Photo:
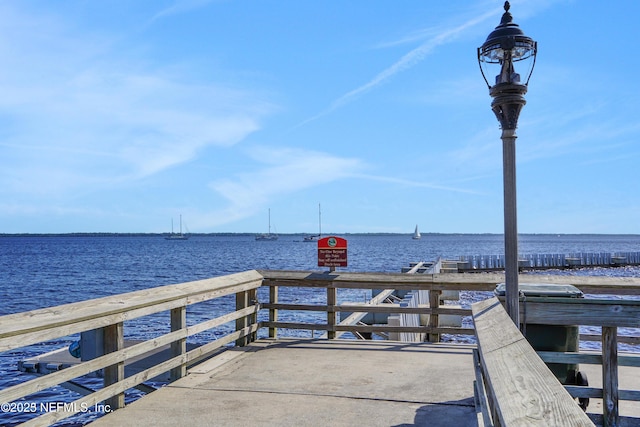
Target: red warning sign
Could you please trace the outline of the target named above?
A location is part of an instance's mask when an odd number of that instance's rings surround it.
[[[329,236],[318,240],[318,267],[347,267],[347,240],[336,236]]]

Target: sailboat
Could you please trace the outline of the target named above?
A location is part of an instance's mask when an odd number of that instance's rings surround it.
[[[172,220],[171,233],[167,236],[165,236],[165,240],[186,240],[190,237],[189,236],[188,234],[183,234],[182,229],[182,215],[180,215],[180,232],[178,233],[174,233],[173,221],[173,217]]]
[[[416,240],[421,239],[421,235],[418,228],[418,225],[416,225],[412,239]]]
[[[270,217],[270,208],[269,210],[269,218],[268,229],[268,233],[266,233],[260,234],[255,236],[255,240],[258,241],[273,241],[278,240],[278,235],[276,234],[271,234]]]
[[[304,242],[313,242],[318,240],[321,236],[321,206],[319,203],[318,210],[319,229],[319,233],[317,235],[313,235],[305,236],[303,239]]]

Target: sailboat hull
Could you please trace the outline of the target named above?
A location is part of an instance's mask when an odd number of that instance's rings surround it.
[[[188,240],[189,238],[190,237],[185,235],[179,234],[172,234],[174,235],[165,236],[165,240]]]
[[[173,218],[172,221],[171,233],[167,236],[165,236],[165,240],[186,240],[190,239],[188,234],[183,234],[182,229],[182,215],[180,215],[180,232],[178,233],[174,233],[173,228]]]
[[[418,229],[418,228],[417,224],[414,233],[412,237],[412,239],[416,240],[421,239],[421,235]]]
[[[278,240],[278,236],[276,235],[270,234],[267,234],[263,235],[259,235],[255,237],[255,240],[260,241],[273,241]]]
[[[312,235],[306,236],[303,238],[303,242],[316,242],[320,239],[322,234],[321,221],[321,207],[319,203],[318,208],[318,220],[319,230],[318,235]]]
[[[267,233],[260,234],[255,236],[255,240],[258,241],[274,241],[278,240],[278,235],[276,234],[272,234],[271,232],[270,217],[270,208],[268,212],[269,212],[268,218],[269,218],[268,224],[268,228],[269,232]]]

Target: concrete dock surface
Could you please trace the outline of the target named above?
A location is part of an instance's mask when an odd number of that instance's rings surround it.
[[[477,425],[473,386],[475,377],[472,352],[476,345],[437,343],[405,343],[389,341],[286,339],[273,340],[263,339],[245,347],[233,348],[190,369],[187,376],[93,422],[91,426],[277,426],[375,426],[398,427],[421,426],[444,427]],[[620,401],[620,424],[627,427],[640,426],[640,402]],[[640,380],[640,368],[621,366],[619,370],[619,385],[621,389],[636,390]],[[590,386],[602,387],[601,366],[581,364],[579,369],[588,374]],[[591,399],[587,412],[596,425],[602,425],[602,399]]]
[[[244,348],[234,348],[189,370],[187,376],[95,421],[92,426],[256,426],[477,426],[473,387],[474,376],[472,351],[475,346],[443,343],[404,343],[385,341],[311,340],[311,339],[259,340]]]

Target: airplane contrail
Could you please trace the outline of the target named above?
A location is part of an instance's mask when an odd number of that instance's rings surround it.
[[[365,84],[343,95],[337,99],[326,109],[312,117],[305,120],[296,126],[297,128],[324,116],[347,104],[361,95],[373,89],[395,75],[414,66],[420,62],[438,46],[442,45],[452,40],[461,33],[470,28],[500,13],[501,9],[497,8],[480,16],[469,20],[458,26],[443,31],[432,37],[416,48],[407,53],[395,63],[378,74],[371,80]]]

